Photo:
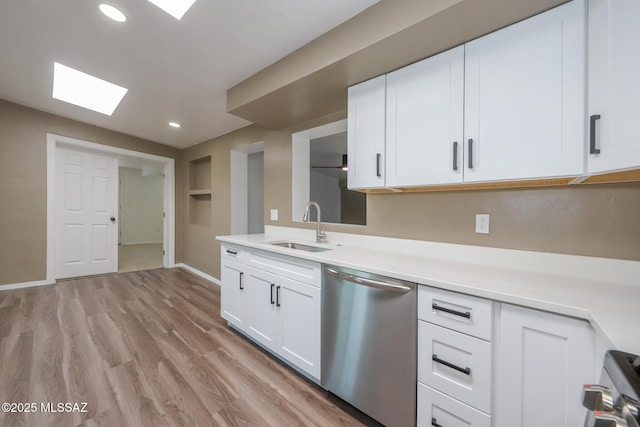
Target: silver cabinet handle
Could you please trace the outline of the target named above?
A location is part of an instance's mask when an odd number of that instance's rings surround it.
[[[244,273],[242,272],[240,272],[239,275],[239,286],[240,290],[244,290],[243,283],[243,277]]]
[[[378,153],[376,155],[376,175],[377,177],[381,177],[381,155],[382,154]]]
[[[458,170],[458,142],[456,141],[454,141],[453,146],[453,170],[456,171]]]
[[[275,303],[274,298],[274,290],[275,284],[272,283],[271,285],[270,298],[270,303],[273,305]]]
[[[411,292],[411,288],[403,285],[380,281],[361,277],[335,270],[330,268],[326,268],[326,272],[331,275],[340,279],[361,285],[370,287],[382,290],[403,293]]]
[[[596,148],[596,122],[602,117],[599,115],[591,115],[590,118],[590,154],[600,154],[600,149]]]
[[[442,425],[438,423],[436,418],[432,417],[431,424],[431,426],[436,427],[443,427]]]
[[[228,249],[227,248],[226,253],[233,255],[237,255],[238,254],[237,251],[233,251]]]
[[[469,139],[468,142],[468,167],[469,169],[473,169],[473,139]]]
[[[280,292],[281,286],[277,285],[279,286],[276,286],[276,306],[279,307],[281,306],[280,301]]]

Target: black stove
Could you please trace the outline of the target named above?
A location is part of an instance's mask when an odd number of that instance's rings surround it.
[[[620,351],[611,350],[606,353],[603,370],[599,385],[585,385],[582,398],[583,405],[590,410],[585,421],[585,427],[640,427],[640,356]]]

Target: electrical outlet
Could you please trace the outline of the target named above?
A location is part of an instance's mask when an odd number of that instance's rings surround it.
[[[270,212],[270,219],[273,221],[278,221],[279,211],[276,209],[271,209]]]
[[[475,231],[476,233],[483,234],[489,234],[490,219],[490,215],[488,214],[476,214]]]

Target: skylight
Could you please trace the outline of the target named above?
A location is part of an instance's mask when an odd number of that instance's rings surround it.
[[[152,3],[174,17],[179,20],[182,18],[185,13],[189,10],[196,0],[148,0]]]
[[[79,71],[56,62],[54,62],[54,71],[53,98],[101,113],[107,115],[111,116],[128,90],[122,87]]]

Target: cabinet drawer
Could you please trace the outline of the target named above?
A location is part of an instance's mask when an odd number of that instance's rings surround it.
[[[221,244],[221,259],[223,260],[228,259],[237,261],[242,262],[245,255],[245,251],[240,247],[232,245],[226,244]]]
[[[428,427],[438,425],[444,427],[490,427],[490,417],[483,413],[454,399],[428,387],[418,382],[417,405],[417,427]]]
[[[491,341],[493,301],[462,294],[421,286],[418,290],[418,318],[422,320],[448,328],[489,341]]]
[[[484,412],[490,412],[491,400],[491,343],[419,320],[418,325],[418,380],[427,385]]]
[[[297,258],[259,250],[253,250],[245,253],[246,262],[253,267],[318,287],[321,285],[321,269],[319,263]]]

